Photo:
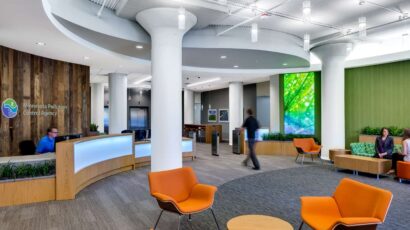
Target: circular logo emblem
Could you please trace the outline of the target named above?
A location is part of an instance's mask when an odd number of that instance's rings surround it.
[[[10,119],[16,117],[18,112],[18,106],[15,100],[11,98],[7,98],[7,99],[3,101],[1,109],[3,116]]]

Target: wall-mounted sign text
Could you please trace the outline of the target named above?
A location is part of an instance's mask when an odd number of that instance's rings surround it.
[[[59,111],[63,110],[67,110],[68,107],[66,105],[48,104],[23,104],[23,115],[26,116],[57,116],[58,112]]]

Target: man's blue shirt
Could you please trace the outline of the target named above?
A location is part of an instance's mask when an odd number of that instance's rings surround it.
[[[47,136],[42,137],[38,143],[36,150],[36,153],[43,153],[54,152],[55,139],[50,137],[46,135]]]

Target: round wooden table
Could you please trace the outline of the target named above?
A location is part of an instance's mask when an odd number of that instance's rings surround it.
[[[260,215],[243,215],[241,216],[235,217],[228,221],[227,225],[227,229],[230,230],[293,230],[293,227],[287,222],[279,218],[274,217],[270,216]]]
[[[330,149],[329,152],[329,160],[330,158],[331,162],[334,162],[334,157],[337,155],[347,154],[351,154],[351,151],[350,150],[342,149]]]

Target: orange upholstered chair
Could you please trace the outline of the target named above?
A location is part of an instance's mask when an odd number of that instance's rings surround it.
[[[212,186],[198,183],[195,173],[190,167],[182,168],[158,172],[150,172],[148,175],[150,190],[151,195],[156,199],[159,205],[162,210],[155,224],[154,229],[157,227],[163,211],[167,211],[175,213],[179,215],[178,230],[180,226],[180,220],[183,215],[188,215],[191,221],[191,214],[198,213],[210,209],[218,230],[219,226],[212,208],[214,200],[214,195],[217,190],[216,186]]]
[[[304,156],[307,154],[311,156],[313,162],[313,155],[318,155],[320,160],[321,148],[321,146],[316,144],[313,138],[294,138],[293,141],[293,143],[297,150],[298,154],[295,160],[296,162],[298,159],[299,155],[302,155],[302,166],[304,161]]]
[[[398,161],[397,164],[397,177],[399,178],[400,184],[404,178],[405,181],[406,180],[410,180],[410,162]]]
[[[342,179],[332,197],[301,197],[301,212],[302,222],[299,228],[300,230],[305,223],[315,230],[350,229],[376,229],[377,225],[384,222],[393,196],[391,192],[365,184],[346,178]]]

